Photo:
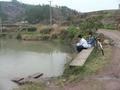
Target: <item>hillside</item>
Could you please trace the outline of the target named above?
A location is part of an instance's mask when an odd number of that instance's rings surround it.
[[[14,0],[10,2],[2,1],[0,1],[0,16],[4,22],[12,23],[24,20],[26,20],[30,23],[40,23],[38,22],[44,23],[48,23],[49,21],[49,9],[50,9],[49,5],[30,5],[18,2],[19,1]],[[66,19],[70,16],[72,16],[76,14],[80,14],[77,11],[73,10],[63,6],[64,7],[55,6],[57,7],[52,7],[53,21],[54,22],[61,22],[59,21],[68,20]]]
[[[117,10],[104,10],[92,12],[85,13],[81,13],[81,15],[73,16],[69,18],[69,22],[78,26],[83,22],[87,22],[85,23],[90,22],[92,25],[92,22],[97,22],[103,24],[104,27],[102,28],[111,29],[117,29],[119,24],[120,24],[120,10],[116,9]]]
[[[2,16],[1,14],[0,12],[0,17],[1,15],[3,20],[10,22],[15,22],[18,16],[19,18],[23,13],[24,15],[25,10],[21,3],[16,3],[18,2],[14,3],[16,2],[7,2],[1,1],[0,4],[0,11],[2,12]],[[3,16],[4,15],[6,16]]]
[[[120,10],[116,10],[118,9],[114,10],[107,10],[99,11],[95,12],[87,13],[87,17],[91,17],[98,18],[98,20],[99,20],[103,23],[111,24],[115,24],[120,23]]]
[[[30,5],[18,2],[17,0],[13,0],[10,2],[0,1],[0,16],[4,22],[12,23],[21,21],[25,20],[23,21],[28,21],[30,23],[42,23],[47,24],[49,23],[49,19],[50,7],[49,5]],[[52,19],[53,23],[62,23],[64,25],[68,25],[72,24],[79,25],[81,21],[89,19],[98,19],[96,20],[104,24],[110,24],[115,25],[119,23],[120,23],[120,10],[106,10],[93,12],[85,13],[81,13],[64,6],[60,7],[61,6],[54,6],[56,7],[52,7],[52,17],[53,17]]]

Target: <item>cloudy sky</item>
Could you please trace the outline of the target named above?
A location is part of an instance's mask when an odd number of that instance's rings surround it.
[[[116,9],[118,9],[118,5],[120,2],[120,0],[52,0],[50,1],[52,1],[52,5],[54,6],[55,5],[62,6],[66,6],[72,9],[74,9],[81,12],[88,12],[100,10]],[[49,2],[50,0],[22,0],[17,0],[24,3],[33,4],[49,4]],[[0,0],[1,1],[11,1],[9,0]]]

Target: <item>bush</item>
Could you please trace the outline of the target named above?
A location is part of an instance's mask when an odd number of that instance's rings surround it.
[[[79,29],[78,29],[74,26],[70,26],[67,30],[69,38],[72,38],[70,39],[74,38],[77,33],[79,33]]]
[[[104,25],[100,22],[95,20],[89,19],[91,20],[82,21],[79,26],[80,26],[81,30],[97,30],[98,28],[102,28],[103,26]]]
[[[35,27],[31,27],[26,30],[29,32],[33,32],[37,31],[37,28]]]
[[[20,33],[18,33],[16,37],[18,40],[22,39],[22,37]]]
[[[49,27],[44,27],[41,31],[40,29],[40,33],[44,34],[48,34],[53,30]]]
[[[59,37],[62,41],[63,40],[67,39],[68,31],[64,30],[63,29],[59,35]]]
[[[107,29],[115,30],[116,29],[115,25],[111,24],[104,24],[104,27],[102,28]]]

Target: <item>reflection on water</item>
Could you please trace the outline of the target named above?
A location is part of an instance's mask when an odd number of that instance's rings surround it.
[[[32,74],[39,73],[39,72],[44,73],[44,77],[53,77],[58,76],[62,74],[64,70],[64,65],[66,62],[66,57],[71,51],[70,47],[67,45],[62,45],[57,43],[45,42],[29,42],[13,40],[0,40],[0,90],[8,90],[14,86],[16,85],[10,81],[12,78],[17,77],[24,77]]]

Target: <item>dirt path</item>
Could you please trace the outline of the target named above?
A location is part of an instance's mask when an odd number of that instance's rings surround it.
[[[110,65],[109,63],[109,66],[102,71],[101,70],[98,74],[97,72],[97,75],[88,77],[83,80],[80,81],[76,83],[75,82],[63,87],[59,88],[55,87],[57,88],[50,87],[46,90],[120,90],[120,32],[116,31],[100,30],[98,32],[102,33],[106,36],[112,39],[112,41],[113,39],[116,45],[113,47],[112,48],[112,60]]]

